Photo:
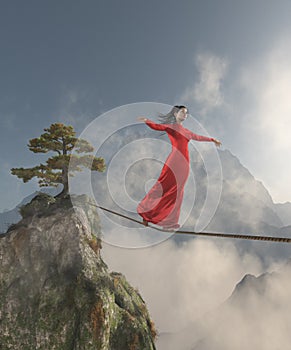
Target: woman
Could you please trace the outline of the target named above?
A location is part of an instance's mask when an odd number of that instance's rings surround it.
[[[188,177],[189,171],[189,160],[188,143],[190,140],[214,142],[216,146],[220,146],[221,142],[213,138],[197,135],[182,126],[183,121],[187,118],[187,107],[181,105],[179,106],[174,106],[169,113],[160,118],[164,123],[157,124],[146,118],[140,117],[137,119],[144,122],[152,129],[166,132],[172,144],[172,150],[165,163],[161,173],[157,181],[148,193],[140,203],[137,208],[138,214],[142,216],[144,225],[148,225],[149,222],[163,226],[164,229],[177,229],[181,226],[178,223],[184,190],[184,186]]]

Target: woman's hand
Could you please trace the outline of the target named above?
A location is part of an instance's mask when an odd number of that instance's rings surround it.
[[[220,147],[222,143],[218,140],[214,139],[213,140],[213,141],[217,147]]]
[[[147,118],[142,117],[138,117],[137,120],[142,122],[146,122]]]

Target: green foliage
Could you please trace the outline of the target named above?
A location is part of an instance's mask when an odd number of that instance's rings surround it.
[[[48,128],[44,129],[45,132],[40,137],[31,139],[28,144],[29,150],[35,153],[42,153],[55,152],[58,154],[48,158],[45,164],[41,164],[31,168],[12,168],[11,173],[21,179],[26,183],[36,176],[39,180],[38,182],[40,187],[49,186],[57,186],[61,183],[64,187],[63,194],[67,194],[69,189],[68,186],[68,176],[73,176],[73,172],[78,171],[78,172],[82,171],[83,167],[88,168],[93,171],[103,172],[106,168],[104,159],[101,157],[96,157],[88,153],[93,152],[94,148],[87,140],[76,138],[76,134],[72,126],[67,126],[61,123],[54,123]],[[75,154],[71,153],[74,148]]]

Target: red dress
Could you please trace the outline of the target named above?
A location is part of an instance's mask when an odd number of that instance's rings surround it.
[[[213,141],[213,138],[197,135],[185,128],[180,124],[157,124],[147,119],[146,123],[150,128],[166,132],[172,144],[172,150],[165,163],[157,181],[137,207],[137,212],[146,221],[165,227],[179,228],[178,222],[183,198],[184,188],[189,172],[189,159],[188,142],[193,139],[199,141]]]

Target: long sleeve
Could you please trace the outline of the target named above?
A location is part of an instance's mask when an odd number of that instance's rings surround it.
[[[166,130],[168,127],[168,125],[166,124],[159,124],[155,123],[152,121],[148,119],[147,119],[145,123],[151,128],[155,130],[166,131]]]
[[[211,142],[215,139],[209,137],[198,135],[192,132],[191,133],[191,139],[193,140],[200,141],[204,141]]]

